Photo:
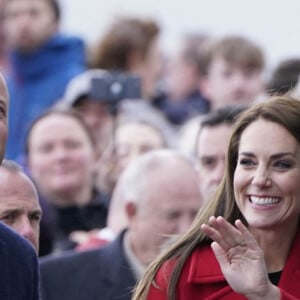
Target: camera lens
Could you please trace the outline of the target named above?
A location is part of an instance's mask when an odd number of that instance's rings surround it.
[[[115,96],[117,96],[121,94],[123,90],[123,87],[121,83],[119,82],[113,82],[110,87],[111,94]]]

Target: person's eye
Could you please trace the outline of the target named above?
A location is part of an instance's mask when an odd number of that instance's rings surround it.
[[[247,79],[251,79],[252,78],[257,74],[254,70],[250,69],[246,69],[244,70],[243,71],[243,77]]]
[[[0,114],[2,117],[6,117],[7,115],[7,111],[4,107],[0,106]]]
[[[239,164],[246,167],[254,166],[255,164],[255,162],[251,159],[247,158],[243,158],[239,160]]]
[[[29,12],[30,17],[35,18],[36,18],[42,13],[37,9],[31,9]]]
[[[167,213],[167,214],[166,216],[169,221],[170,219],[170,221],[179,219],[180,215],[181,215],[180,212],[176,211],[174,211]]]
[[[82,144],[78,141],[72,140],[68,140],[70,141],[66,141],[65,144],[66,148],[69,149],[76,149],[80,147],[81,145]]]
[[[44,144],[43,144],[38,147],[38,151],[41,153],[50,153],[54,147],[53,146],[52,144],[48,143]]]
[[[211,169],[212,168],[216,165],[216,159],[211,157],[204,157],[200,159],[200,165],[201,163],[202,167],[209,168]]]
[[[144,153],[148,152],[154,149],[154,147],[150,145],[142,145],[140,148],[140,152],[141,154]]]
[[[230,70],[224,70],[222,74],[223,77],[226,78],[230,78],[232,75],[232,71]]]
[[[0,217],[0,219],[6,223],[7,224],[11,224],[13,223],[15,218],[14,215],[10,214],[6,214],[8,215],[4,215]]]
[[[294,164],[288,161],[280,160],[279,161],[275,161],[274,163],[274,167],[281,170],[290,169],[292,166]]]
[[[31,216],[31,220],[34,222],[35,222],[39,223],[41,220],[41,215],[39,214],[35,214]]]
[[[7,116],[7,106],[5,102],[1,100],[0,103],[0,117],[2,118],[6,118]]]

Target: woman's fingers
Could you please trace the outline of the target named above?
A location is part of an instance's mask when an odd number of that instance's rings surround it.
[[[230,246],[228,245],[226,241],[220,234],[220,233],[211,226],[206,224],[202,224],[201,228],[204,233],[212,240],[219,244],[221,248],[222,247],[225,250],[229,249]]]
[[[222,217],[209,217],[208,224],[203,224],[202,227],[203,232],[213,240],[219,244],[225,251],[231,248],[239,246],[242,247],[247,245],[247,240],[250,235],[253,240],[252,236],[247,229],[240,220],[235,223],[236,227],[232,225],[228,222]]]
[[[256,241],[254,237],[248,229],[240,220],[236,220],[235,223],[236,228],[240,231],[243,237],[243,239],[250,248],[254,248],[258,247],[257,241]]]

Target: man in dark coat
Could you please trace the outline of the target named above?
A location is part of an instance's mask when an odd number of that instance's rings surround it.
[[[0,222],[0,266],[1,270],[0,283],[0,300],[39,300],[39,288],[38,265],[36,254],[33,248],[26,240],[22,238],[8,227]]]
[[[38,267],[36,254],[32,246],[27,241],[0,222],[0,268],[1,272],[0,281],[0,300],[39,300],[39,284]],[[0,138],[0,162],[1,164],[4,154],[8,130],[7,117],[8,119],[8,106],[9,102],[7,89],[5,81],[2,75],[0,74]]]

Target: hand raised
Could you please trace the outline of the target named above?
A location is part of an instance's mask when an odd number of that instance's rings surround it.
[[[253,236],[248,229],[244,226],[240,220],[235,221],[235,226],[233,226],[222,217],[210,217],[208,224],[203,224],[201,227],[204,233],[214,241],[211,246],[214,253],[220,265],[222,271],[229,285],[238,293],[242,294],[249,299],[280,299],[279,291],[276,287],[272,285],[268,278],[263,252]]]

